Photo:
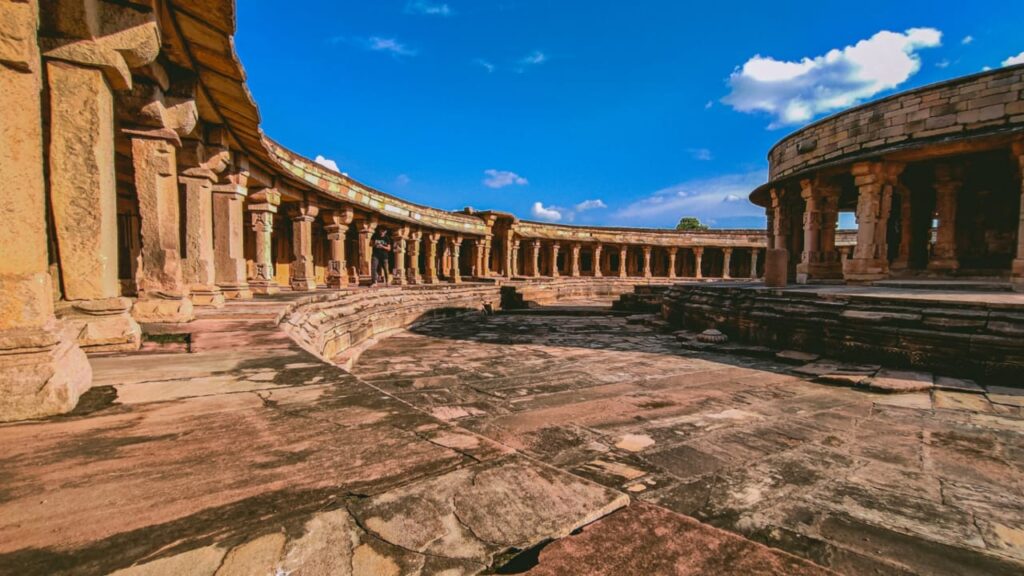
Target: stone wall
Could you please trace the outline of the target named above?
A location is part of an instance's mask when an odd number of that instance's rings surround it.
[[[499,288],[495,285],[466,285],[459,286],[388,288],[356,291],[352,290],[314,296],[297,301],[281,314],[280,324],[285,331],[306,350],[326,360],[333,360],[347,351],[377,336],[393,330],[406,327],[429,315],[465,311],[480,311],[497,307],[500,300]]]
[[[905,92],[845,111],[812,124],[780,141],[769,153],[770,180],[775,181],[812,167],[832,161],[914,144],[916,140],[930,141],[939,139],[1014,130],[1024,131],[1024,64],[965,77]]]
[[[655,279],[650,281],[634,278],[621,279],[617,278],[578,277],[553,280],[520,280],[504,283],[502,289],[502,307],[508,309],[523,308],[533,304],[545,305],[569,298],[601,298],[614,299],[623,294],[633,292],[637,286],[651,284],[668,284],[668,279]]]
[[[835,293],[818,294],[815,290],[779,290],[755,286],[712,286],[676,285],[665,295],[662,314],[674,326],[697,331],[715,327],[733,339],[774,348],[807,351],[840,359],[886,366],[918,368],[944,375],[983,379],[987,384],[1019,385],[1024,379],[1024,306],[941,300],[927,297],[882,297]]]

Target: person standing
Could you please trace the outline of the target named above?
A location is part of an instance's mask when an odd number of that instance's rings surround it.
[[[379,227],[371,238],[372,253],[371,266],[372,286],[376,286],[379,281],[386,284],[387,280],[388,267],[390,260],[390,255],[393,250],[393,246],[389,229]]]

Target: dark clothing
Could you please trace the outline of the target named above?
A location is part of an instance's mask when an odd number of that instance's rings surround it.
[[[371,239],[372,250],[371,251],[371,273],[374,283],[386,280],[390,262],[390,253],[392,249],[392,244],[390,238],[382,235]]]

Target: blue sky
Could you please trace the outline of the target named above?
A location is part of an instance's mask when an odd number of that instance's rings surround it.
[[[412,201],[454,211],[465,206],[510,211],[523,218],[582,224],[672,227],[681,216],[696,216],[716,227],[762,227],[763,212],[746,201],[747,192],[765,180],[767,150],[788,132],[843,107],[913,87],[1024,60],[1024,2],[964,1],[756,2],[687,3],[667,0],[639,0],[631,4],[601,0],[437,0],[307,1],[282,10],[280,1],[248,0],[239,3],[238,50],[269,136],[311,158],[321,157],[358,180]]]

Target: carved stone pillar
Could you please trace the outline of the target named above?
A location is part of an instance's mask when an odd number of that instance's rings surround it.
[[[731,279],[731,259],[733,251],[733,248],[727,247],[723,249],[723,266],[722,279]]]
[[[427,240],[426,267],[425,282],[429,284],[435,284],[439,283],[438,265],[438,243],[443,236],[437,232],[431,231],[426,234]]]
[[[957,212],[959,192],[963,185],[961,172],[948,164],[938,164],[935,170],[936,214],[937,220],[936,239],[928,266],[930,270],[955,272],[959,267],[956,229],[957,225]]]
[[[293,224],[292,246],[293,250],[293,259],[290,269],[290,286],[295,291],[313,291],[317,289],[312,248],[312,224],[319,212],[319,208],[314,204],[304,201],[289,208],[289,215]]]
[[[1019,220],[1016,256],[1012,263],[1011,280],[1015,291],[1024,292],[1024,141],[1013,144],[1012,152],[1018,171],[1018,179],[1020,186],[1021,197],[1019,207]]]
[[[249,199],[248,211],[250,212],[251,224],[255,239],[255,257],[253,275],[249,280],[249,284],[253,292],[259,294],[277,294],[280,290],[275,281],[274,270],[272,259],[272,240],[274,216],[277,212],[280,201],[280,193],[273,189],[266,188],[252,194]]]
[[[423,234],[421,230],[415,230],[410,233],[409,242],[409,259],[408,274],[410,283],[419,284],[423,281],[420,269],[420,257]]]
[[[751,248],[750,265],[750,279],[755,279],[759,278],[758,271],[759,248]]]
[[[560,274],[558,264],[558,257],[560,249],[560,244],[557,242],[551,242],[551,253],[550,274],[552,278],[556,278],[560,277]]]
[[[514,278],[520,274],[519,265],[519,255],[521,240],[515,239],[512,243],[511,259],[510,264],[510,272],[509,277]]]
[[[481,267],[479,275],[484,278],[490,277],[491,244],[492,242],[492,236],[485,236],[482,240],[482,256]]]
[[[244,251],[244,205],[247,193],[246,186],[236,183],[213,186],[213,200],[215,280],[225,298],[229,300],[250,299],[254,296],[247,280],[246,263]]]
[[[801,181],[801,196],[805,203],[803,222],[804,234],[804,249],[801,256],[801,261],[797,267],[797,282],[804,284],[811,280],[838,279],[842,277],[842,266],[835,244],[836,227],[838,219],[838,203],[840,188],[819,180],[805,179]]]
[[[371,239],[378,225],[378,219],[375,215],[364,218],[358,222],[358,232],[359,236],[358,240],[359,260],[359,274],[363,276],[371,276],[372,254]]]
[[[593,251],[593,273],[594,277],[603,277],[602,266],[602,252],[603,246],[599,243],[595,245]]]
[[[909,268],[913,241],[913,208],[910,190],[902,185],[894,189],[899,191],[899,227],[900,239],[897,256],[890,264],[891,270],[905,270]],[[893,202],[896,201],[894,197]]]
[[[857,219],[858,227],[857,242],[852,259],[843,261],[843,271],[845,279],[853,282],[879,280],[889,276],[888,252],[886,234],[891,205],[892,188],[897,182],[903,166],[899,164],[892,164],[877,162],[863,162],[853,165],[853,173],[858,190]]]
[[[573,243],[571,246],[571,255],[572,259],[571,266],[571,277],[580,277],[580,255],[581,245],[578,243]]]
[[[118,278],[117,205],[115,169],[113,95],[101,70],[52,61],[47,63],[49,88],[50,118],[49,164],[50,198],[65,302],[58,303],[57,316],[73,325],[79,346],[88,351],[127,351],[139,349],[142,331],[130,314],[132,301],[122,297]]]
[[[219,308],[224,306],[225,299],[220,288],[216,285],[215,272],[213,232],[213,179],[206,175],[194,174],[178,178],[185,191],[185,207],[183,211],[186,220],[185,233],[185,258],[183,262],[183,280],[188,284],[194,306]]]
[[[621,245],[619,251],[619,268],[618,272],[620,278],[627,278],[627,267],[628,245]]]
[[[462,280],[460,266],[460,255],[463,238],[461,235],[455,235],[450,238],[451,257],[452,259],[451,278],[453,283],[458,284],[462,283]]]
[[[326,283],[329,288],[343,288],[349,285],[345,248],[345,241],[348,229],[353,217],[353,210],[348,207],[343,208],[325,211],[322,215],[329,246],[329,257],[326,275]]]
[[[91,386],[91,368],[84,353],[54,317],[51,277],[48,272],[47,251],[46,194],[43,164],[42,111],[40,105],[42,78],[36,33],[39,9],[35,0],[24,2],[7,2],[1,11],[4,41],[2,51],[4,63],[0,65],[0,179],[5,187],[0,197],[0,214],[5,215],[0,231],[0,245],[4,248],[0,262],[0,422],[47,416],[72,410],[81,394]]]
[[[669,259],[668,270],[668,278],[673,279],[677,277],[676,272],[676,263],[677,257],[678,247],[669,247],[668,250]]]
[[[694,247],[693,250],[695,258],[695,279],[703,279],[702,260],[704,247]]]
[[[651,264],[652,246],[643,246],[644,263],[643,264],[643,276],[646,278],[651,278],[652,276]]]
[[[394,268],[392,272],[393,283],[397,285],[407,285],[408,279],[405,267],[406,263],[407,242],[411,232],[407,226],[399,226],[392,235],[394,254]]]
[[[131,312],[139,322],[160,322],[179,323],[191,321],[194,315],[189,288],[183,278],[179,230],[179,200],[175,145],[172,141],[155,135],[130,134],[136,193],[139,201],[141,224],[142,246],[136,280],[138,299]]]
[[[540,276],[540,260],[541,240],[532,240],[532,263],[531,270],[532,276],[536,278]]]

